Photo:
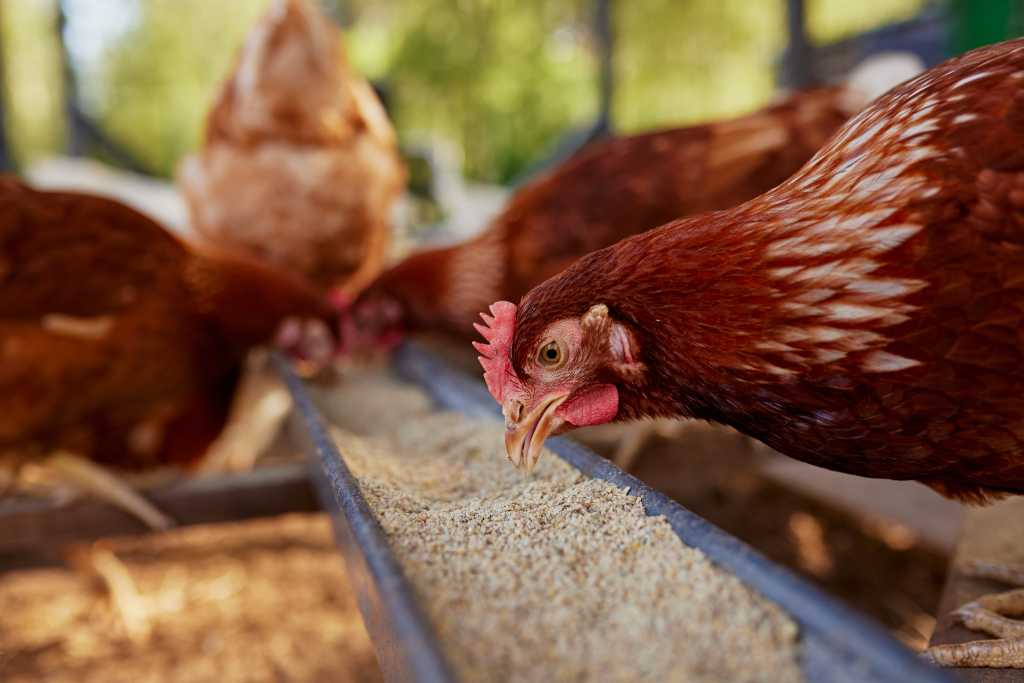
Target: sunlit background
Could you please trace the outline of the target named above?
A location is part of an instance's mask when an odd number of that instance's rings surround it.
[[[508,184],[593,127],[601,112],[601,63],[607,54],[611,67],[608,117],[616,130],[626,132],[746,112],[768,101],[777,89],[787,43],[787,5],[805,4],[807,37],[813,49],[846,41],[832,67],[825,58],[804,60],[840,72],[865,49],[912,46],[933,58],[1003,37],[1021,22],[1014,1],[838,0],[651,0],[605,3],[588,0],[324,0],[324,6],[344,28],[350,61],[384,93],[405,149],[434,150],[471,180]],[[245,33],[267,5],[265,0],[8,0],[0,4],[6,129],[12,162],[22,167],[40,157],[66,151],[95,156],[157,176],[171,176],[178,160],[197,144],[206,108]],[[860,35],[884,27],[881,38]]]

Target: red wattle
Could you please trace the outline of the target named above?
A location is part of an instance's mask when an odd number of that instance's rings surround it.
[[[608,423],[615,419],[618,411],[618,390],[613,384],[603,384],[585,390],[574,395],[559,408],[556,414],[562,417],[574,426],[579,427]]]

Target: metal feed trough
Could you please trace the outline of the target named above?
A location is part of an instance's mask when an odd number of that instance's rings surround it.
[[[314,512],[320,509],[309,481],[308,467],[300,461],[257,466],[254,470],[240,473],[210,474],[201,477],[176,479],[145,492],[146,498],[181,526],[224,522],[302,512]],[[114,536],[136,535],[150,531],[139,519],[120,508],[90,497],[80,497],[69,500],[21,498],[5,499],[0,491],[0,572],[62,562],[66,544]]]
[[[927,665],[879,628],[785,569],[767,560],[753,549],[571,440],[556,437],[548,442],[549,449],[588,477],[603,479],[640,496],[648,515],[663,515],[686,545],[700,549],[713,561],[788,613],[800,627],[800,664],[806,680],[812,683],[953,683],[952,675]],[[301,382],[279,358],[277,363],[298,405],[291,424],[309,459],[317,492],[332,521],[367,628],[378,650],[378,658],[387,680],[429,683],[453,682],[458,680],[395,557],[391,554],[388,542],[329,435],[325,423]],[[414,345],[405,345],[395,356],[400,375],[426,388],[439,406],[476,417],[499,418],[500,412],[482,384],[453,370],[434,356]]]

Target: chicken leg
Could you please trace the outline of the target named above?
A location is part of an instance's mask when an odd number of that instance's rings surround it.
[[[612,453],[610,458],[622,471],[629,472],[646,447],[657,438],[672,440],[679,438],[688,427],[688,421],[659,419],[621,424],[609,424],[592,427],[586,432],[580,435],[581,440],[596,445],[604,446]]]
[[[1009,591],[985,595],[962,606],[952,613],[953,618],[969,629],[997,636],[997,639],[971,641],[966,643],[933,646],[924,652],[925,657],[940,666],[959,667],[995,667],[1024,668],[1024,621],[1014,617],[1024,617],[1024,589],[1020,587]],[[972,561],[963,564],[958,570],[963,574],[971,577],[995,580],[1012,585],[1024,587],[1024,568],[977,561]]]
[[[227,422],[221,433],[212,443],[198,468],[199,472],[240,472],[252,470],[258,458],[267,451],[280,431],[292,408],[290,395],[275,371],[269,364],[269,356],[264,350],[252,352],[246,362],[241,380],[236,390]]]

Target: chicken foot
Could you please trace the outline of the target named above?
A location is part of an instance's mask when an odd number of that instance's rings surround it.
[[[995,667],[1024,668],[1024,621],[1017,618],[1024,616],[1024,588],[1017,588],[1009,591],[984,595],[954,611],[951,616],[968,629],[996,636],[997,639],[971,641],[966,643],[931,646],[924,654],[926,658],[941,666],[958,667]],[[1024,568],[979,561],[969,561],[960,566],[959,571],[966,576],[994,580],[1017,586],[1024,586]]]
[[[154,530],[165,530],[175,526],[174,520],[159,510],[128,484],[102,467],[77,455],[63,451],[58,451],[48,457],[44,462],[56,474],[78,488],[130,513]]]

